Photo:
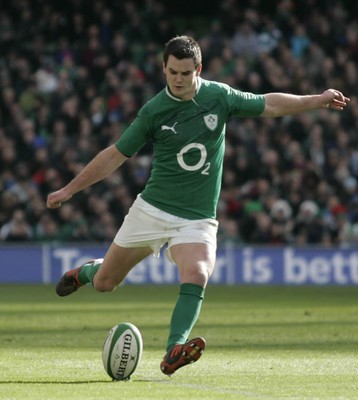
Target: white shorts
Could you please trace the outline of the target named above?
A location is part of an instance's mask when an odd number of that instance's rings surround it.
[[[190,220],[175,216],[165,212],[151,205],[142,199],[139,195],[131,207],[114,239],[114,243],[122,247],[132,248],[149,246],[153,251],[155,256],[159,256],[160,250],[164,244],[168,244],[166,255],[171,262],[173,262],[170,252],[170,247],[177,244],[190,243],[204,243],[216,249],[218,222],[214,219],[206,219]]]

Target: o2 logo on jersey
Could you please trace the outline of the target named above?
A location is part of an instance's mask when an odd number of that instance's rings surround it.
[[[177,159],[179,164],[184,170],[189,171],[196,171],[204,167],[204,169],[200,173],[204,175],[209,175],[210,161],[206,163],[207,155],[207,151],[204,145],[199,143],[190,143],[182,148],[180,152],[177,155]],[[200,153],[200,158],[196,164],[192,165],[187,164],[184,159],[184,155],[192,149],[198,149]]]

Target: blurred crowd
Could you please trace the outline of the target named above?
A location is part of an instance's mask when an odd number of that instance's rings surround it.
[[[116,140],[132,120],[141,106],[165,86],[162,70],[162,51],[164,43],[176,34],[190,34],[198,40],[203,50],[203,77],[228,83],[239,90],[261,93],[276,91],[304,94],[319,93],[333,86],[352,99],[350,105],[343,113],[325,110],[276,119],[231,118],[227,128],[225,166],[218,212],[220,245],[229,242],[234,244],[349,246],[358,243],[358,68],[358,5],[350,2],[315,0],[242,1],[224,0],[210,5],[210,15],[190,15],[190,5],[186,15],[177,14],[178,9],[158,0],[129,1],[81,0],[12,0],[1,5],[0,16],[0,242],[71,242],[76,241],[111,242],[135,196],[144,188],[151,168],[151,148],[150,143],[108,178],[76,195],[58,210],[47,210],[45,204],[48,193],[61,187],[77,174],[96,153]]]

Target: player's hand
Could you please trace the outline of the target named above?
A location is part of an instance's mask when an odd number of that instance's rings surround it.
[[[350,98],[344,96],[341,92],[334,89],[327,89],[322,95],[325,109],[326,108],[327,108],[335,110],[343,110],[347,105],[350,101]]]
[[[54,192],[48,195],[46,206],[51,209],[58,208],[62,205],[62,203],[68,200],[73,196],[69,194],[63,189],[59,190]]]

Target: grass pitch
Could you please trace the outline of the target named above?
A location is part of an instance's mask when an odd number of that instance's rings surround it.
[[[87,287],[66,298],[60,298],[55,295],[53,286],[33,285],[0,285],[0,399],[50,400],[55,399],[209,399],[296,399],[358,399],[358,287],[249,287],[245,286],[225,287],[209,286],[200,318],[191,336],[202,335],[207,339],[207,349],[198,363],[182,368],[171,379],[160,373],[159,364],[163,356],[171,311],[177,297],[178,287],[150,286],[124,286],[110,294],[100,294]],[[127,321],[135,324],[141,331],[144,342],[143,359],[129,382],[112,382],[104,370],[101,357],[102,344],[109,329],[118,323]]]

